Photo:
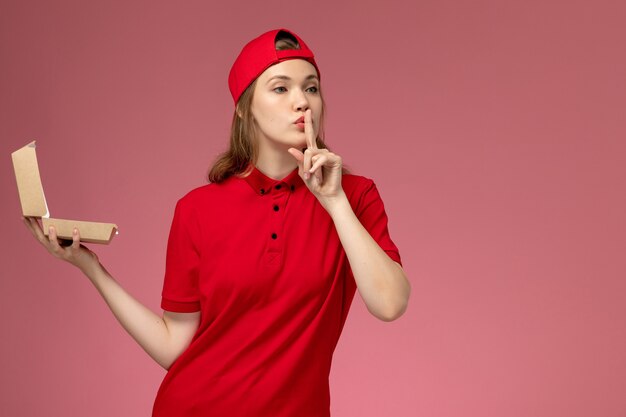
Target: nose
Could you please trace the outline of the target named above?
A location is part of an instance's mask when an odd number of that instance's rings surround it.
[[[302,112],[306,111],[309,107],[309,102],[306,96],[305,92],[299,89],[293,89],[292,92],[294,94],[293,103],[295,110],[299,112]]]

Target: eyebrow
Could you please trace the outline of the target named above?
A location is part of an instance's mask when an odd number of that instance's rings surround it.
[[[277,79],[289,81],[293,80],[289,77],[285,75],[278,75],[271,77],[267,82],[267,84],[276,79]],[[311,80],[315,80],[319,81],[319,80],[318,76],[311,74],[305,78],[305,81]]]

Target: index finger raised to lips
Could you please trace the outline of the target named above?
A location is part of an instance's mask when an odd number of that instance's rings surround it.
[[[316,139],[313,127],[311,110],[309,108],[305,113],[305,135],[308,149],[317,149]]]

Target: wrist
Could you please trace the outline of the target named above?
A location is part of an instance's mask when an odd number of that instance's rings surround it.
[[[344,213],[353,211],[346,196],[342,189],[342,191],[338,196],[330,198],[324,201],[323,205],[333,220],[334,221]]]
[[[97,259],[95,262],[90,262],[86,264],[80,265],[79,268],[84,275],[85,275],[93,282],[106,271]]]

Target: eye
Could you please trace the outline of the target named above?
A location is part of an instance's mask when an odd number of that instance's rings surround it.
[[[312,86],[306,89],[306,91],[310,93],[317,93],[318,91],[318,87],[316,86]]]
[[[287,90],[284,86],[280,86],[273,89],[273,91],[277,93],[283,93],[287,91]]]

